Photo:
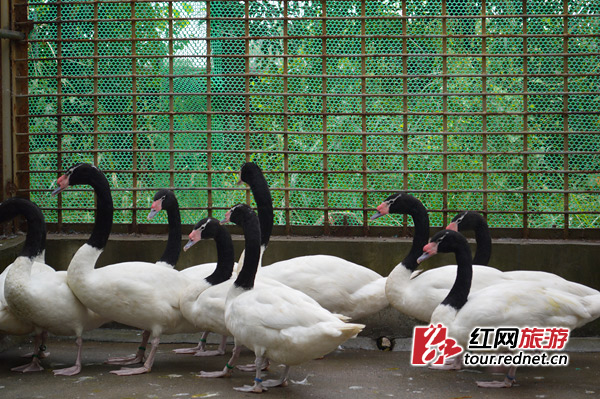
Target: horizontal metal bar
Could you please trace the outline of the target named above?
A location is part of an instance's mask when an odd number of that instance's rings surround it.
[[[182,78],[202,78],[225,77],[261,77],[284,78],[345,79],[372,79],[429,78],[433,79],[446,78],[471,78],[484,77],[489,78],[534,77],[551,77],[555,78],[574,77],[583,77],[596,76],[600,75],[600,71],[596,72],[580,73],[517,73],[495,74],[490,73],[482,74],[444,74],[440,72],[436,74],[392,74],[388,75],[374,74],[341,75],[327,74],[318,75],[306,74],[295,74],[241,73],[221,73],[176,75],[166,74],[159,75],[153,74],[141,74],[133,73],[125,75],[41,75],[16,76],[15,78],[31,80],[38,79],[100,79],[127,78],[142,78],[146,79],[153,78],[165,78],[169,79]],[[488,93],[482,93],[483,96]],[[19,61],[27,61],[23,59]]]
[[[581,170],[547,169],[495,169],[488,166],[487,170],[459,169],[435,170],[373,170],[347,171],[330,169],[317,171],[291,170],[273,171],[272,174],[309,174],[342,175],[346,174],[355,175],[366,175],[405,174],[409,175],[414,174],[449,174],[478,174],[482,175],[505,174],[518,175],[529,174],[581,174],[600,175],[600,171]],[[132,174],[136,173],[153,174],[233,174],[236,172],[228,171],[217,171],[195,170],[179,171],[181,170],[105,170],[104,173],[111,173]],[[58,174],[58,171],[40,170],[17,170],[16,174]],[[230,152],[218,151],[208,151],[214,153],[272,153],[268,151],[239,150]],[[415,155],[443,155],[438,154],[414,152],[416,153],[390,153],[394,156]],[[116,152],[126,152],[124,151],[98,151],[89,151],[89,153]],[[341,154],[344,155],[369,155],[362,153]],[[333,156],[338,153],[328,153],[327,156]],[[314,155],[323,155],[322,152]],[[79,154],[82,152],[70,152]],[[312,154],[303,153],[307,156]],[[512,154],[500,154],[503,155],[514,155]],[[356,192],[362,192],[360,189]]]
[[[368,189],[360,190],[329,188],[326,189],[293,187],[283,188],[274,187],[269,189],[274,192],[298,192],[331,193],[366,194],[387,194],[400,191],[412,193],[431,194],[448,194],[475,193],[514,194],[520,195],[527,194],[597,194],[599,191],[589,190],[581,190],[577,191],[565,190],[525,190],[519,189],[509,190],[489,189],[491,190],[475,189],[453,189],[443,190],[421,189],[410,189],[404,190],[396,189],[376,190]],[[185,187],[169,188],[176,191],[247,191],[247,188],[227,187],[212,187],[201,186],[197,187]],[[155,192],[166,187],[144,188],[111,188],[111,192]],[[23,193],[51,193],[52,189],[19,189],[18,192]],[[69,189],[69,192],[93,192],[93,189]],[[591,214],[600,213],[600,211],[586,211],[582,213]],[[302,209],[297,207],[290,207],[291,210],[298,209]],[[212,209],[229,209],[228,207],[216,208]],[[555,213],[562,214],[561,210]],[[321,209],[326,210],[323,206]],[[513,213],[509,211],[505,213]]]
[[[195,115],[235,115],[262,116],[266,115],[277,116],[358,116],[363,115],[368,117],[379,116],[399,116],[403,115],[424,116],[501,116],[544,115],[597,115],[597,111],[563,111],[510,111],[500,112],[492,111],[484,112],[480,111],[466,112],[436,111],[424,112],[404,112],[400,111],[396,112],[368,112],[364,113],[352,112],[288,112],[266,111],[262,112],[242,111],[183,111],[131,112],[106,112],[84,113],[59,113],[39,115],[40,114],[21,114],[16,116],[17,118],[54,117],[97,116],[126,116]]]
[[[88,98],[118,96],[122,97],[149,96],[153,97],[208,96],[223,96],[228,97],[232,96],[243,97],[322,97],[320,98],[333,97],[378,98],[427,97],[480,97],[484,95],[489,97],[500,96],[559,96],[600,95],[600,91],[572,92],[556,91],[558,92],[487,92],[484,94],[480,92],[464,93],[455,93],[451,92],[441,93],[375,93],[371,94],[355,93],[303,93],[253,92],[249,93],[241,92],[167,92],[154,93],[134,92],[108,93],[60,93],[28,94],[16,95],[17,98],[34,98],[47,97]]]
[[[80,132],[63,131],[49,132],[17,132],[16,136],[56,136],[65,135],[76,136],[99,135],[121,135],[144,134],[166,134],[170,135],[189,134],[229,134],[236,133],[240,134],[263,135],[293,135],[300,136],[304,135],[311,136],[335,136],[339,135],[348,136],[391,136],[402,137],[406,135],[411,136],[429,136],[433,135],[440,136],[456,135],[481,136],[516,135],[562,135],[566,134],[573,135],[598,135],[599,131],[580,131],[572,130],[566,131],[562,130],[534,131],[501,131],[453,132],[449,131],[427,132],[423,132],[371,131],[357,132],[323,131],[316,132],[296,131],[291,130],[285,131],[275,130],[271,131],[257,130],[239,131],[209,130],[132,130],[128,131],[112,131]],[[37,118],[46,118],[46,115],[38,115]]]
[[[109,59],[130,58],[204,58],[261,59],[265,59],[280,58],[285,59],[310,58],[317,59],[326,58],[330,59],[341,58],[378,58],[401,57],[428,57],[451,58],[519,58],[558,57],[564,57],[599,56],[600,52],[591,52],[577,53],[573,52],[539,53],[424,53],[409,52],[405,53],[332,53],[310,54],[205,54],[197,55],[167,54],[158,56],[150,55],[140,55],[100,56],[29,58],[29,60],[78,59],[111,58]],[[34,39],[27,40],[30,44],[35,43],[79,43],[102,42],[110,43],[119,42],[180,41],[209,40],[200,38],[160,39],[119,38],[119,39]],[[329,37],[333,40],[340,40],[336,37]],[[242,40],[238,39],[227,38],[230,40]]]
[[[530,33],[496,34],[491,33],[481,34],[414,34],[408,33],[406,34],[350,34],[332,35],[328,34],[314,35],[266,35],[262,36],[258,35],[242,36],[214,36],[200,37],[196,36],[164,38],[150,37],[115,38],[79,39],[63,38],[65,39],[52,39],[48,41],[95,41],[104,42],[145,41],[208,41],[253,40],[284,40],[333,39],[394,39],[453,38],[544,38],[548,37],[559,38],[573,38],[600,37],[600,34],[591,33],[587,34],[571,33],[548,33],[544,34]],[[118,18],[120,19],[58,20],[33,21],[34,25],[60,24],[62,25],[86,23],[118,22],[175,21],[179,20],[186,21],[200,20],[203,18],[160,18],[156,19],[150,18]],[[28,42],[42,42],[42,39],[29,39]]]

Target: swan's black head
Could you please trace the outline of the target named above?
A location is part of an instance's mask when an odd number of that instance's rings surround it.
[[[428,244],[423,247],[423,253],[417,262],[420,263],[424,260],[438,253],[446,253],[455,252],[460,249],[467,248],[468,252],[468,243],[465,237],[460,233],[450,230],[442,230],[431,237]]]
[[[456,231],[463,231],[476,230],[482,226],[487,227],[487,223],[484,218],[480,213],[473,211],[465,211],[458,214],[453,218],[451,223],[445,229]]]
[[[419,200],[413,196],[404,192],[399,192],[391,195],[376,208],[377,212],[370,219],[373,220],[385,215],[392,213],[401,214],[410,214],[418,207],[424,207]]]
[[[256,181],[264,180],[264,176],[262,171],[260,167],[256,164],[252,162],[247,162],[241,167],[240,176],[240,182],[243,182],[249,185]]]
[[[100,172],[98,168],[90,164],[84,163],[79,163],[70,167],[57,181],[58,186],[52,193],[53,196],[63,191],[70,186],[85,184],[87,184]]]
[[[167,210],[174,209],[178,208],[178,203],[175,195],[172,190],[165,189],[161,189],[155,194],[151,209],[148,215],[148,220],[152,219],[157,214],[162,210]]]
[[[222,223],[230,222],[234,223],[239,226],[242,226],[249,216],[254,213],[251,207],[246,204],[238,204],[234,206],[226,213],[225,218]]]
[[[189,239],[188,243],[183,247],[184,251],[186,251],[198,242],[203,239],[207,239],[214,238],[217,233],[222,227],[218,219],[208,217],[201,220],[195,225],[193,230],[189,235]]]

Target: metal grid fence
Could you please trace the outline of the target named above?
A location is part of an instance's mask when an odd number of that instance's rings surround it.
[[[382,218],[373,223],[367,221],[375,206],[392,192],[405,189],[419,197],[430,211],[432,226],[444,226],[457,210],[482,210],[493,228],[515,228],[526,238],[535,230],[556,229],[566,238],[579,229],[590,231],[600,227],[600,47],[600,3],[583,0],[533,0],[323,1],[116,1],[112,0],[15,2],[16,28],[30,29],[25,49],[15,55],[19,191],[43,207],[48,221],[59,225],[92,222],[93,194],[88,190],[72,190],[55,199],[48,193],[59,172],[77,161],[93,162],[108,174],[116,202],[115,222],[132,226],[132,231],[141,231],[154,191],[165,186],[174,188],[183,209],[183,222],[191,224],[207,214],[219,216],[235,202],[251,201],[248,191],[235,185],[241,163],[252,159],[262,167],[272,188],[277,224],[290,234],[300,226],[316,226],[327,235],[336,224],[356,226],[367,235],[370,226],[397,225],[402,218]]]

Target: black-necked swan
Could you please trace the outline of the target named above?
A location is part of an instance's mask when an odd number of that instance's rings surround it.
[[[322,307],[314,300],[302,292],[281,284],[264,284],[265,279],[255,285],[255,280],[260,258],[260,229],[257,215],[244,203],[232,208],[228,214],[229,220],[243,227],[246,242],[243,266],[227,295],[225,309],[225,320],[227,328],[234,335],[237,349],[244,345],[256,354],[256,375],[253,386],[246,386],[235,389],[250,392],[261,392],[269,387],[286,385],[290,367],[324,355],[336,349],[341,343],[355,336],[363,329],[365,325],[345,323],[346,317],[333,314]],[[280,379],[275,380],[261,381],[261,367],[265,358],[284,364],[285,368]],[[233,360],[226,366],[232,366]]]
[[[31,322],[19,319],[9,307],[4,294],[4,287],[6,276],[13,263],[10,263],[0,275],[0,335],[26,335],[34,332],[34,326]],[[31,273],[52,272],[56,271],[45,263],[45,253],[46,231],[45,226],[39,232],[35,227],[31,227],[27,232],[25,245],[31,246],[36,245],[39,249],[37,255],[34,255]],[[31,357],[34,364],[39,362],[39,357],[44,356],[43,350],[47,333],[43,332],[39,332],[35,334],[34,345],[34,351],[23,357]],[[3,205],[5,211],[0,212],[1,216],[0,223],[16,216],[15,211],[9,210],[11,201],[29,201],[21,198],[14,198],[12,199],[6,199],[7,203]],[[23,249],[21,256],[27,256],[28,250]],[[28,365],[20,367],[26,369]],[[39,234],[41,234],[41,238],[37,239]],[[32,365],[34,368],[40,364]],[[31,242],[33,241],[39,241],[39,243]],[[34,355],[36,359],[33,359]]]
[[[401,192],[389,196],[382,204],[377,207],[377,212],[371,219],[390,214],[407,214],[412,216],[414,224],[414,235],[410,253],[392,271],[387,278],[386,289],[386,294],[391,305],[403,313],[423,321],[429,322],[432,312],[446,296],[452,285],[453,278],[456,274],[456,265],[448,265],[435,268],[420,273],[414,271],[418,268],[417,260],[421,252],[420,248],[427,243],[427,237],[429,229],[429,220],[426,209],[418,199],[407,193]],[[491,285],[508,281],[526,280],[531,281],[543,281],[548,285],[553,285],[567,291],[572,288],[570,282],[557,275],[545,272],[520,270],[508,272],[503,272],[492,267],[481,265],[474,265],[471,293]]]
[[[26,243],[30,251],[29,256],[20,256],[13,264],[6,276],[4,287],[4,293],[7,304],[17,317],[32,324],[38,334],[45,330],[55,335],[70,336],[76,336],[76,343],[78,348],[76,360],[74,366],[61,369],[55,369],[53,374],[69,376],[77,374],[81,371],[82,345],[82,332],[98,327],[108,321],[85,307],[76,297],[67,284],[67,275],[65,271],[47,271],[39,273],[32,273],[33,257],[36,250],[35,246],[41,244],[41,236],[33,243]],[[3,212],[8,212],[2,219],[12,218],[22,213],[29,223],[27,228],[40,231],[45,230],[43,215],[37,206],[29,201],[13,199],[2,203],[10,206],[3,207]],[[40,349],[35,347],[32,362],[12,370],[24,372],[44,370],[39,362]]]
[[[338,257],[329,255],[307,255],[277,262],[260,268],[258,272],[258,276],[273,279],[305,293],[318,302],[321,306],[334,313],[345,315],[353,319],[358,319],[377,312],[389,305],[385,292],[386,278],[370,269]],[[266,249],[273,226],[273,205],[268,185],[260,168],[255,163],[249,162],[243,165],[241,169],[241,180],[250,186],[253,195],[256,202],[261,231],[261,250]]]
[[[166,247],[161,257],[155,264],[173,269],[178,261],[181,250],[181,235],[182,233],[180,213],[177,198],[172,190],[165,189],[161,189],[154,195],[150,210],[147,219],[150,220],[164,209],[167,213],[168,223],[168,238]],[[143,331],[142,336],[142,340],[136,353],[130,356],[109,358],[105,363],[116,365],[128,365],[140,363],[144,362],[144,355],[150,335],[150,331]]]
[[[22,210],[29,226],[26,235],[26,241],[19,255],[32,259],[31,273],[54,272],[53,268],[45,264],[45,252],[46,232],[43,214],[38,210],[27,211],[31,207],[36,207],[34,203],[29,204],[30,201],[22,198],[10,198],[0,205],[0,223],[3,223],[17,216],[21,212],[15,208],[15,204],[22,202],[26,203]],[[0,335],[26,335],[35,331],[34,326],[30,321],[19,319],[9,307],[4,294],[4,286],[7,274],[14,262],[7,266],[0,275]],[[39,369],[39,358],[44,356],[45,340],[48,333],[37,331],[35,335],[33,352],[23,356],[32,358],[32,362],[16,369]],[[41,223],[38,222],[41,217]]]
[[[102,172],[94,167],[84,164],[77,167],[61,178],[63,187],[85,184],[91,185],[96,193],[98,210],[91,238],[77,252],[73,258],[67,272],[69,285],[78,298],[89,308],[109,319],[124,324],[150,331],[151,350],[144,364],[136,368],[124,368],[110,372],[119,375],[129,375],[145,373],[151,370],[162,333],[194,332],[195,328],[183,317],[179,308],[179,294],[187,287],[187,281],[177,270],[147,262],[127,262],[110,265],[95,269],[95,261],[103,250],[106,244],[112,224],[113,204],[108,181]]]
[[[210,351],[205,348],[206,332],[197,348],[179,350],[179,353],[188,353],[192,350],[198,356],[210,356],[223,355],[225,351],[226,337],[231,335],[225,326],[224,313],[226,292],[230,284],[226,284],[231,278],[234,266],[234,249],[232,240],[229,231],[215,218],[204,218],[195,225],[193,230],[189,235],[189,242],[183,247],[186,251],[194,245],[204,239],[214,239],[216,244],[218,261],[214,273],[202,280],[190,283],[180,298],[180,307],[183,315],[201,331],[210,331],[222,336],[221,343],[217,350]]]
[[[492,246],[492,241],[487,222],[479,212],[473,211],[464,211],[459,213],[458,213],[446,227],[446,229],[460,232],[469,231],[475,231],[476,250],[473,259],[473,265],[488,265],[491,256]]]
[[[420,261],[440,252],[455,252],[457,265],[455,281],[448,295],[434,310],[430,323],[436,325],[440,323],[446,327],[448,336],[456,340],[463,348],[467,348],[472,331],[476,328],[494,327],[565,327],[572,329],[582,326],[600,317],[600,292],[577,283],[567,282],[570,286],[560,285],[549,285],[544,281],[509,281],[488,286],[477,291],[469,292],[473,271],[470,249],[466,240],[461,234],[450,230],[443,230],[432,237],[430,241],[424,248]],[[516,366],[511,366],[503,381],[487,382],[478,382],[478,386],[492,388],[511,387],[515,381]]]

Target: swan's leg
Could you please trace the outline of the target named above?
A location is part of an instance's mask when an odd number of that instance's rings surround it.
[[[233,371],[235,363],[241,351],[242,346],[236,344],[233,349],[231,358],[229,360],[226,364],[225,368],[221,371],[213,372],[207,372],[201,371],[198,375],[199,377],[208,378],[213,378],[230,377]]]
[[[21,366],[15,367],[11,369],[13,371],[26,373],[27,372],[43,371],[44,369],[40,363],[40,353],[42,353],[42,347],[43,346],[39,345],[38,336],[36,335],[34,351],[31,362]]]
[[[175,349],[172,351],[178,354],[195,354],[197,353],[205,350],[206,342],[209,332],[205,331],[202,335],[199,341],[197,346],[192,348],[185,348]]]
[[[150,372],[153,364],[155,355],[160,341],[160,337],[155,337],[152,341],[151,345],[151,349],[147,359],[145,363],[144,363],[142,367],[134,368],[123,368],[119,370],[114,370],[109,372],[120,376],[129,375],[134,375],[146,373]]]
[[[261,356],[257,356],[255,359],[256,372],[253,386],[246,385],[239,387],[234,388],[235,390],[245,392],[261,393],[268,389],[263,385],[263,381],[261,378],[261,366],[265,359]]]
[[[482,381],[477,381],[477,387],[494,388],[510,388],[516,381],[516,372],[517,366],[511,366],[508,371],[508,372],[503,381],[488,381],[490,382]]]
[[[430,369],[439,370],[460,370],[462,367],[462,355],[457,355],[450,359],[446,359],[446,360],[443,365],[430,365],[429,367]]]
[[[48,331],[43,331],[40,333],[35,335],[34,340],[34,351],[33,351],[21,356],[25,358],[31,358],[35,354],[35,350],[39,349],[40,351],[38,355],[40,359],[47,358],[50,354],[50,352],[46,352],[46,347],[45,343],[48,335]]]
[[[81,337],[77,337],[76,342],[78,348],[76,361],[74,366],[68,368],[58,369],[53,371],[54,375],[72,376],[77,374],[81,371],[82,365],[81,359],[82,357],[82,342],[83,342]]]
[[[225,354],[226,343],[227,341],[227,336],[223,334],[221,341],[217,350],[208,351],[203,348],[203,349],[196,352],[194,356],[204,357],[215,356],[220,356]]]
[[[290,366],[286,365],[285,364],[285,368],[281,376],[278,380],[267,380],[262,383],[263,386],[268,388],[273,387],[284,387],[288,386],[288,379],[290,370]]]
[[[245,364],[247,365],[242,365],[236,366],[236,368],[242,371],[248,372],[252,372],[256,371],[256,365],[254,364]],[[270,363],[269,359],[265,357],[264,359],[263,357],[263,363],[259,366],[261,367],[261,371],[265,371],[269,369]]]
[[[106,364],[123,365],[128,365],[142,363],[144,360],[144,356],[147,344],[149,339],[150,331],[144,329],[142,336],[142,341],[140,345],[136,354],[124,357],[118,357],[110,358],[105,361]]]

